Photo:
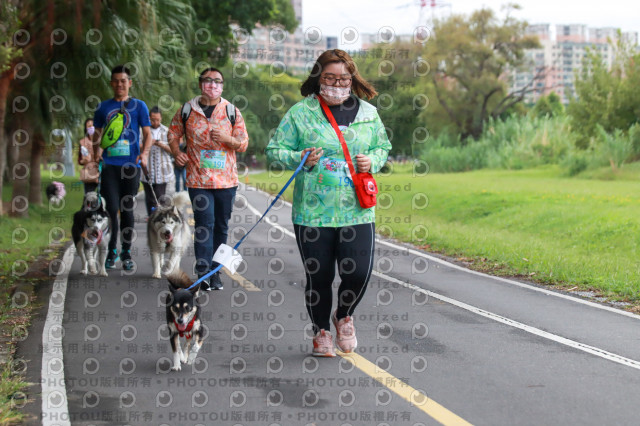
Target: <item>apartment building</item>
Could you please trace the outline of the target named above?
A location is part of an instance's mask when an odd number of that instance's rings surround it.
[[[337,47],[337,37],[324,34],[319,28],[312,27],[302,30],[302,0],[291,0],[295,15],[299,25],[293,33],[289,33],[278,27],[258,27],[250,34],[239,28],[234,28],[234,35],[238,44],[238,51],[231,55],[233,63],[244,62],[252,65],[268,65],[276,68],[278,72],[286,71],[295,74],[301,74],[308,73],[319,55],[326,50]]]
[[[524,69],[513,71],[511,77],[511,91],[527,90],[525,97],[526,102],[535,103],[540,97],[553,92],[559,95],[565,105],[575,94],[574,82],[576,72],[581,72],[583,60],[589,51],[595,51],[601,56],[607,66],[611,67],[615,58],[615,42],[618,37],[618,30],[614,28],[590,28],[582,24],[562,25],[538,24],[527,27],[527,34],[538,35],[541,47],[536,49],[530,49],[525,52],[529,62]],[[637,45],[638,37],[637,32],[621,33],[624,39]]]

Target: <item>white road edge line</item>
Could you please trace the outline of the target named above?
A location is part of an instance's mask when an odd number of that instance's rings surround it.
[[[586,300],[562,293],[545,289],[543,288],[501,277],[489,275],[481,272],[472,270],[452,263],[434,256],[419,251],[405,246],[398,245],[382,239],[377,238],[376,242],[429,260],[447,267],[478,276],[506,283],[508,284],[560,298],[584,305],[640,320],[640,315],[625,311],[620,309]],[[288,235],[295,236],[281,226],[271,222],[269,224],[283,230]],[[259,192],[270,198],[274,196],[254,187],[252,187],[255,192]],[[291,206],[291,203],[284,201],[285,205]],[[269,222],[266,216],[264,220]],[[252,209],[254,213],[258,210]],[[261,216],[261,214],[255,213]]]
[[[397,279],[374,270],[371,274],[429,296],[487,318],[504,324],[576,349],[620,364],[640,370],[640,362],[604,350],[551,333],[542,330],[499,315],[438,294],[406,282]],[[290,237],[295,238],[295,235],[290,231],[272,221],[267,216],[263,219],[271,226],[280,230]],[[260,218],[262,214],[250,204],[247,199],[247,207]],[[452,265],[464,271],[469,271],[456,265]],[[485,274],[480,274],[491,278],[495,278]]]
[[[381,278],[437,299],[476,314],[527,332],[568,346],[632,368],[640,369],[640,362],[635,360],[624,357],[608,351],[579,342],[551,333],[542,330],[493,313],[438,294],[378,272],[373,270],[373,274]]]
[[[71,244],[64,253],[60,272],[54,281],[42,335],[42,345],[43,349],[41,370],[42,426],[65,426],[70,425],[65,380],[62,340],[64,336],[64,328],[62,327],[68,278],[76,248]]]

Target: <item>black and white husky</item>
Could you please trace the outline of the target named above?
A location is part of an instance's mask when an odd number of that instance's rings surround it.
[[[165,274],[170,274],[178,269],[182,257],[187,248],[190,241],[190,229],[182,209],[190,204],[190,200],[187,192],[180,192],[175,193],[169,206],[160,206],[150,214],[147,224],[148,246],[150,251],[153,271],[152,278],[161,278],[161,268],[164,268]],[[164,264],[164,253],[168,254],[168,260]]]
[[[182,270],[178,269],[168,275],[170,293],[166,303],[166,319],[170,334],[170,341],[173,354],[173,363],[172,370],[181,370],[181,363],[192,364],[195,359],[204,339],[204,331],[200,316],[201,309],[197,301],[199,293],[200,284],[187,291],[193,282]],[[180,342],[180,337],[186,337],[185,349],[183,352]]]
[[[81,274],[85,275],[88,273],[94,275],[98,273],[102,276],[108,276],[105,266],[105,263],[108,251],[108,245],[111,235],[111,221],[105,207],[104,199],[95,192],[88,192],[85,196],[83,202],[83,208],[74,214],[72,228],[72,237],[78,254],[81,260],[82,264]]]

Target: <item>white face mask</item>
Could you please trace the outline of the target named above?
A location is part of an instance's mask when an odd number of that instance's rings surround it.
[[[90,126],[88,127],[87,127],[86,131],[89,136],[91,136],[93,135],[95,131],[95,127],[94,126]]]
[[[331,86],[320,84],[320,95],[326,100],[328,104],[335,105],[343,103],[350,95],[351,91],[351,87],[343,87]]]

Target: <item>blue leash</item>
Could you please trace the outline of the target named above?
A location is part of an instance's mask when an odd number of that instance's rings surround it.
[[[312,151],[308,151],[305,155],[300,163],[292,175],[270,204],[266,210],[263,214],[258,220],[240,240],[234,245],[233,249],[236,250],[247,237],[262,220],[288,187],[297,175],[299,173],[311,152]],[[197,280],[191,286],[186,289],[189,290],[196,286],[209,277],[220,270],[223,265],[219,264],[215,269],[204,275]]]

